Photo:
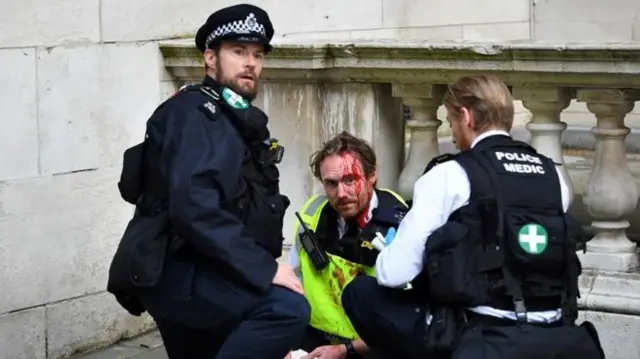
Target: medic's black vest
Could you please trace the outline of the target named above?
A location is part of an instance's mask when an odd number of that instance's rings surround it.
[[[392,194],[386,191],[376,190],[376,194],[378,198],[378,205],[372,212],[372,217],[364,228],[355,236],[345,236],[340,239],[336,224],[337,218],[337,213],[331,206],[327,205],[324,208],[316,230],[316,234],[319,240],[321,248],[330,253],[341,257],[352,262],[369,266],[374,266],[379,252],[371,245],[371,241],[375,238],[376,232],[380,232],[382,236],[385,236],[390,228],[397,228],[407,212],[409,208],[400,201]]]
[[[516,312],[519,320],[526,320],[526,311],[541,311],[562,308],[566,319],[573,322],[577,311],[577,279],[581,269],[575,252],[577,236],[582,229],[569,225],[563,210],[559,178],[553,162],[528,145],[505,136],[495,135],[482,140],[472,149],[456,155],[454,160],[462,166],[469,178],[471,193],[469,204],[452,213],[448,222],[429,236],[426,246],[425,270],[429,283],[429,301],[435,305],[468,307],[483,305]]]

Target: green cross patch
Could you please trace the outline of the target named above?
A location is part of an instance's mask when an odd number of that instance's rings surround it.
[[[530,254],[534,255],[538,255],[542,253],[546,250],[548,243],[548,234],[545,228],[538,224],[527,224],[522,226],[519,232],[518,236],[518,240],[521,247],[524,251]]]
[[[244,98],[238,94],[227,88],[222,89],[222,96],[225,101],[232,107],[236,109],[249,109],[249,102]]]

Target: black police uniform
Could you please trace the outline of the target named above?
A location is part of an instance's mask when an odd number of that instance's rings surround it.
[[[370,283],[361,284],[357,291],[348,287],[343,294],[353,297],[369,291],[368,296],[383,302],[377,306],[387,308],[386,319],[401,325],[403,331],[385,343],[391,346],[407,346],[404,357],[473,358],[512,358],[517,359],[582,357],[592,359],[604,357],[595,328],[588,322],[576,327],[578,289],[577,284],[581,268],[575,252],[576,241],[582,234],[579,225],[563,212],[559,179],[552,160],[539,154],[529,146],[505,136],[488,136],[471,149],[449,158],[458,162],[468,175],[471,192],[470,203],[451,214],[447,223],[431,234],[426,243],[424,270],[414,282],[427,291],[425,300],[433,317],[426,331],[422,327],[425,320],[424,308],[415,297],[411,298],[387,288],[377,289]],[[533,323],[527,320],[527,312],[553,311],[562,308],[562,319],[548,324]],[[477,306],[486,306],[516,313],[517,320],[503,319],[468,310]],[[414,343],[423,336],[426,342],[421,347]],[[412,317],[411,309],[417,312]],[[344,308],[351,310],[352,304]]]
[[[120,188],[124,198],[137,204],[137,211],[122,240],[111,267],[109,289],[126,309],[137,315],[147,309],[158,325],[170,358],[283,358],[291,348],[300,344],[310,316],[310,308],[303,296],[282,287],[271,285],[277,269],[276,258],[281,255],[283,218],[290,201],[279,192],[279,175],[276,165],[281,149],[270,141],[266,115],[229,89],[221,86],[212,78],[206,77],[201,85],[188,86],[160,105],[148,121],[142,158],[144,177],[140,198],[128,185],[134,178],[132,165],[127,163],[127,152]],[[249,4],[226,8],[214,13],[198,32],[196,42],[201,51],[215,45],[222,39],[234,39],[268,44],[273,34],[268,15],[262,10]],[[135,156],[132,148],[129,160]]]
[[[372,212],[371,218],[362,229],[354,219],[346,220],[346,232],[340,238],[337,225],[338,213],[330,206],[324,206],[315,233],[320,249],[355,263],[373,267],[379,252],[370,243],[375,238],[376,232],[380,232],[384,237],[390,228],[397,228],[408,209],[407,205],[398,200],[394,195],[386,191],[375,189],[378,200],[378,205]],[[350,340],[335,337],[310,326],[307,329],[301,349],[310,352],[320,346],[342,343],[350,343]],[[360,357],[365,359],[396,358],[395,353],[385,357],[382,353],[371,352]],[[358,357],[356,353],[348,353],[348,358]],[[362,242],[369,242],[368,246]]]

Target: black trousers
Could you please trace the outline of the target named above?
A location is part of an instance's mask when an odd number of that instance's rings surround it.
[[[300,347],[310,316],[310,306],[303,296],[281,287],[273,286],[267,293],[260,295],[252,294],[213,270],[198,270],[190,260],[173,260],[165,266],[162,280],[158,286],[140,297],[141,301],[156,322],[163,339],[169,359],[251,359],[255,358],[274,359],[283,359],[289,351]]]
[[[432,357],[424,345],[424,339],[426,327],[425,314],[425,305],[418,297],[407,291],[382,287],[378,285],[376,279],[368,276],[358,276],[344,288],[342,299],[342,304],[354,327],[360,336],[371,349],[387,358],[408,359],[427,359]]]
[[[435,358],[444,359],[442,355],[437,356],[426,348],[424,341],[426,329],[425,306],[413,293],[379,286],[374,278],[362,276],[353,280],[344,290],[342,299],[343,305],[356,330],[370,347],[380,353],[397,353],[396,358],[423,359]],[[451,358],[456,359],[598,359],[604,358],[595,328],[589,322],[577,327],[563,326],[515,325],[515,323],[498,323],[494,321],[482,322],[471,320],[462,331],[458,344]]]

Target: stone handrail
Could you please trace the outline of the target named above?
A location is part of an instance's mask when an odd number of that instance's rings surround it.
[[[551,44],[543,42],[518,41],[497,43],[458,41],[436,43],[401,41],[371,41],[345,42],[333,41],[329,44],[319,41],[299,41],[293,42],[280,40],[268,56],[263,76],[265,80],[320,82],[333,81],[343,82],[354,81],[402,83],[450,83],[452,78],[480,72],[497,72],[510,85],[558,85],[575,87],[635,88],[640,82],[640,43],[564,44]],[[201,78],[203,64],[201,55],[190,40],[172,40],[159,43],[166,66],[177,79]]]

